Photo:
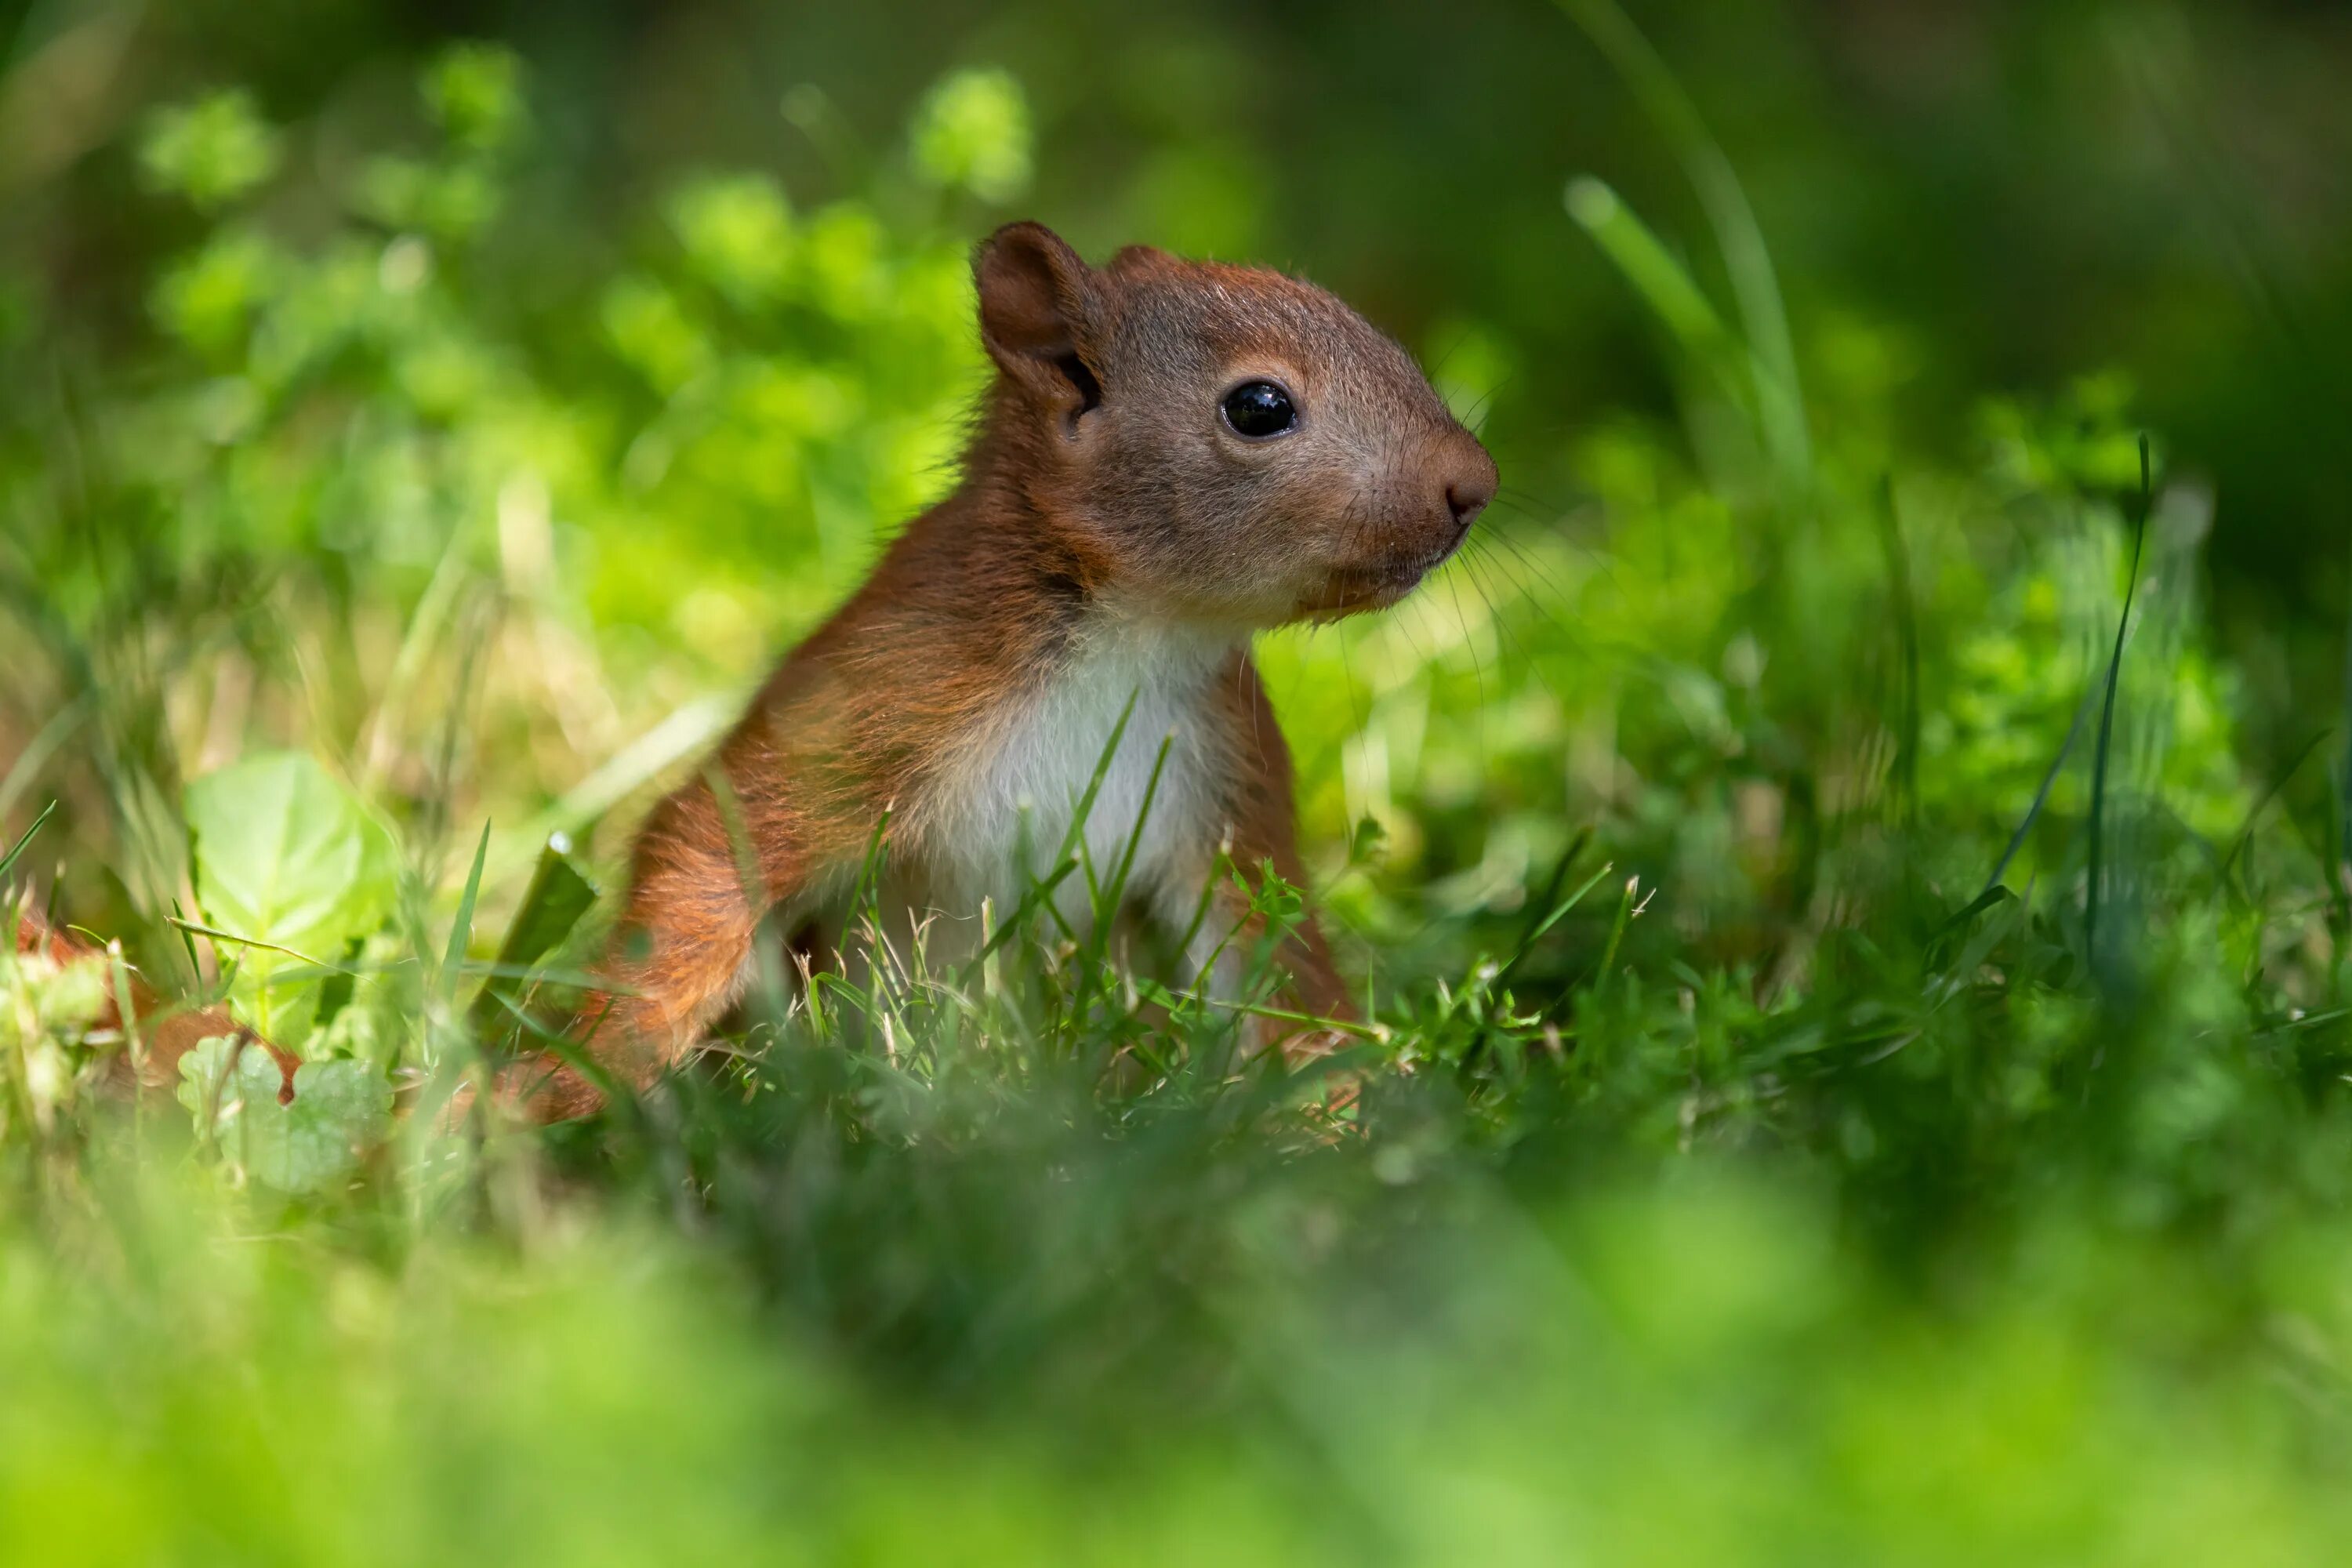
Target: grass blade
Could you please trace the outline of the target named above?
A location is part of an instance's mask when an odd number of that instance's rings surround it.
[[[358,973],[349,966],[317,958],[296,948],[246,936],[174,915],[168,918],[169,923],[184,934],[205,937],[211,942],[262,951],[295,959],[322,973]]]
[[[89,693],[84,693],[61,709],[31,738],[0,783],[0,817],[5,816],[24,792],[29,789],[46,765],[93,710],[95,705]]]
[[[2042,812],[2069,755],[2100,696],[2101,686],[2096,681],[2088,685],[2059,748],[2044,773],[2027,812],[2018,824],[1979,897],[1991,894],[2002,887],[2006,873],[2021,849],[2030,831]]]
[[[2249,811],[2238,833],[2234,835],[2216,873],[2218,884],[2227,886],[2233,868],[2241,856],[2249,848],[2256,825],[2263,814],[2332,732],[2325,728],[2314,733],[2274,776]]]
[[[1569,212],[1626,279],[1681,345],[1725,380],[1727,392],[1743,402],[1747,396],[1737,377],[1737,344],[1733,334],[1680,262],[1606,183],[1584,174],[1569,182],[1564,198]]]
[[[2345,646],[2345,670],[2342,699],[2345,709],[2346,744],[2339,774],[2336,835],[2340,852],[2330,868],[2332,881],[2339,900],[2339,912],[2352,912],[2352,864],[2347,864],[2341,850],[2344,846],[2352,845],[2352,604],[2347,604]],[[2339,926],[2347,923],[2339,918]]]
[[[57,800],[52,799],[5,855],[0,857],[0,879],[5,879],[35,836],[55,813],[58,807]]]
[[[2104,872],[2104,835],[2107,778],[2121,658],[2135,597],[2147,521],[2152,508],[2151,464],[2148,439],[2144,434],[2140,440],[2140,483],[2129,575],[2105,679],[2100,726],[2094,758],[2093,784],[2089,816],[2088,875],[2084,918],[2085,959],[2095,968],[2098,961],[2097,934]]]
[[[1879,492],[1879,513],[1896,618],[1901,666],[1901,678],[1895,773],[1903,820],[1916,824],[1918,811],[1917,775],[1920,738],[1920,651],[1916,613],[1906,551],[1902,538],[1892,475],[1882,476]]]
[[[1646,899],[1636,904],[1641,880],[1638,875],[1628,879],[1601,956],[1590,984],[1595,988],[1605,981],[1614,965],[1622,943],[1633,919],[1639,915],[1646,906]]]
[[[1583,30],[1624,80],[1682,165],[1706,213],[1730,279],[1754,368],[1763,433],[1783,478],[1793,482],[1811,474],[1811,462],[1792,337],[1763,232],[1731,163],[1708,130],[1696,107],[1646,37],[1614,0],[1557,0],[1563,11]]]
[[[440,999],[445,1006],[454,1001],[470,934],[490,837],[490,825],[486,821],[446,943],[442,971],[438,980]]]
[[[517,1006],[529,984],[530,968],[555,949],[571,932],[594,902],[597,889],[570,863],[568,837],[555,834],[546,842],[520,905],[497,953],[493,968],[469,1009],[468,1017],[478,1033],[487,1037],[499,1019],[500,1003]]]
[[[1099,892],[1086,849],[1085,831],[1101,787],[1116,760],[1117,753],[1141,693],[1139,684],[1129,696],[1104,744],[1087,783],[1073,810],[1073,816],[1057,855],[1066,857],[1076,853],[1085,872],[1090,900],[1098,900]]]

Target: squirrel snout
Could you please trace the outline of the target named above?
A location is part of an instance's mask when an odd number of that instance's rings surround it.
[[[1489,479],[1479,477],[1454,480],[1447,485],[1445,494],[1447,504],[1458,529],[1465,531],[1492,500],[1494,487]]]
[[[1444,479],[1444,499],[1459,539],[1493,499],[1498,487],[1498,474],[1493,459],[1481,446],[1470,440],[1466,452],[1452,459],[1452,470]]]

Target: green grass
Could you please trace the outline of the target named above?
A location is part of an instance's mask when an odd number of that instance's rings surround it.
[[[2203,505],[2108,380],[1983,405],[1973,439],[1900,438],[1864,381],[1799,361],[1743,195],[1695,111],[1611,6],[1579,5],[1703,185],[1737,311],[1606,186],[1579,182],[1568,204],[1654,325],[1680,421],[1610,416],[1562,444],[1584,496],[1566,508],[1519,496],[1444,575],[1389,617],[1265,641],[1267,678],[1297,752],[1317,891],[1372,1019],[1342,1059],[1364,1092],[1335,1127],[1318,1080],[1239,1049],[1276,982],[1260,942],[1240,1009],[1156,984],[1035,900],[991,914],[996,942],[969,964],[903,949],[796,1002],[772,973],[719,1053],[595,1121],[543,1131],[444,1106],[547,1024],[585,963],[636,812],[707,743],[761,658],[853,582],[875,534],[932,493],[975,369],[961,246],[1031,166],[1018,85],[964,76],[918,107],[908,163],[814,212],[753,174],[685,181],[635,253],[540,299],[495,243],[529,99],[506,56],[461,51],[428,74],[421,143],[286,181],[280,210],[253,205],[300,137],[230,98],[151,126],[148,177],[204,215],[149,288],[152,331],[70,354],[81,388],[17,376],[0,470],[15,527],[0,540],[0,803],[10,900],[122,944],[87,964],[0,962],[0,1551],[8,1562],[2324,1562],[2352,1540],[2352,992],[2339,796],[2310,758],[2263,777],[2240,762],[2244,680],[2213,646],[2200,584]],[[173,1096],[108,1089],[142,1039],[96,1026],[108,977],[132,964],[171,994],[223,1002],[306,1058],[292,1108],[259,1054],[208,1046]],[[1113,900],[1123,866],[1062,868]]]

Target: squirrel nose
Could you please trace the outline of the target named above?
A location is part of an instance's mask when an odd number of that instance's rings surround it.
[[[1475,463],[1467,465],[1449,479],[1444,487],[1445,500],[1458,532],[1465,531],[1493,499],[1497,487],[1497,476],[1492,459],[1481,449],[1477,449]]]

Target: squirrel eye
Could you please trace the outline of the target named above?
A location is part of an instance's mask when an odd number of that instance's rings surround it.
[[[1226,423],[1240,436],[1250,438],[1264,438],[1285,433],[1297,424],[1297,412],[1287,391],[1273,382],[1260,380],[1244,383],[1226,394],[1222,405]]]

